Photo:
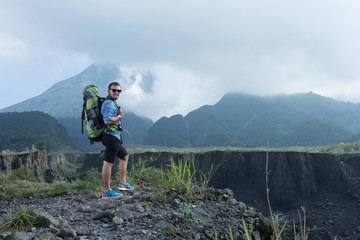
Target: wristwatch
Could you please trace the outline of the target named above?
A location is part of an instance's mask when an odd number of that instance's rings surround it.
[[[119,118],[120,120],[121,116],[121,115],[117,115]]]

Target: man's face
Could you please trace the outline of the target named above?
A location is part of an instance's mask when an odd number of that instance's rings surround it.
[[[121,90],[120,86],[115,85],[111,85],[109,90],[108,91],[109,96],[114,99],[115,99],[115,100],[119,98]]]

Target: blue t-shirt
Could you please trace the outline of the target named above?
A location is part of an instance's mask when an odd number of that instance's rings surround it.
[[[105,101],[103,103],[101,108],[101,112],[103,116],[103,121],[105,122],[109,120],[110,120],[111,117],[119,115],[118,114],[118,108],[115,103],[114,100],[113,102],[109,96],[107,96]],[[121,140],[121,133],[119,130],[111,131],[107,130],[109,129],[105,129],[105,133],[108,134],[112,135]],[[120,124],[119,119],[115,124],[117,125]]]

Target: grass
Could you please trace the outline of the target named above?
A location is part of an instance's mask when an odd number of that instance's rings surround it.
[[[275,152],[296,152],[319,153],[330,153],[334,154],[355,153],[360,153],[360,142],[352,142],[354,143],[337,144],[321,146],[314,146],[308,147],[298,146],[275,148],[269,148],[268,146],[246,147],[212,147],[190,148],[170,148],[155,146],[143,146],[139,148],[135,148],[131,150],[131,153],[158,152],[165,152],[163,151],[178,153],[184,153],[194,152],[201,153],[212,151],[227,151],[260,152],[264,152],[268,151]]]
[[[137,162],[132,165],[128,175],[129,180],[132,184],[138,188],[140,188],[144,186],[159,186],[162,184],[161,175],[161,170],[157,168],[153,167],[149,167],[147,162],[141,159],[140,158]]]
[[[184,220],[185,224],[192,224],[194,222],[195,218],[194,214],[192,210],[192,206],[193,207],[191,203],[186,203],[184,209]]]
[[[184,160],[180,160],[176,163],[172,158],[170,164],[163,168],[161,168],[161,175],[162,183],[169,192],[173,192],[177,194],[185,194],[191,198],[192,194],[193,185],[195,181],[195,173],[196,171],[193,163],[195,163],[187,158]]]
[[[102,185],[101,180],[101,173],[94,169],[89,170],[86,174],[84,179],[77,179],[71,182],[65,179],[56,179],[53,183],[49,183],[34,181],[30,174],[25,174],[23,175],[19,173],[28,173],[28,171],[21,168],[17,170],[13,171],[0,171],[0,199],[9,200],[14,198],[27,197],[40,197],[46,195],[50,195],[54,196],[67,194],[75,190],[85,190],[94,191],[99,189]]]
[[[12,205],[10,205],[10,208],[7,219],[2,223],[0,225],[0,232],[13,231],[25,231],[33,227],[35,221],[35,217],[29,215],[26,211],[25,205],[23,205],[19,208],[18,213],[14,216],[12,212]]]

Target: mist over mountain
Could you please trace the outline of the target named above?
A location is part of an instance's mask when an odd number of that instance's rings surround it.
[[[119,81],[124,89],[118,101],[123,108],[125,113],[123,121],[125,144],[135,145],[139,144],[154,145],[169,147],[189,147],[233,146],[237,147],[256,146],[265,146],[269,143],[270,147],[303,146],[311,146],[331,144],[336,144],[342,142],[358,141],[360,133],[360,104],[338,101],[311,92],[307,93],[269,97],[263,97],[239,93],[233,93],[225,95],[215,105],[204,105],[190,112],[185,116],[178,114],[168,117],[162,117],[154,123],[151,119],[134,114],[132,110],[140,106],[144,109],[148,108],[147,113],[151,116],[156,82],[156,77],[151,71],[143,70],[136,70],[109,64],[94,64],[75,76],[59,82],[43,93],[28,100],[0,110],[0,112],[8,112],[41,111],[55,117],[77,141],[78,149],[82,151],[95,151],[104,147],[101,143],[90,146],[87,137],[81,134],[82,91],[87,84],[94,83],[99,87],[99,96],[105,96],[108,83],[115,81]],[[164,100],[161,104],[165,106],[173,104]],[[134,96],[141,96],[141,101],[136,100]]]
[[[121,71],[120,66],[109,64],[93,64],[79,74],[55,84],[45,92],[39,95],[14,105],[1,109],[0,112],[19,112],[32,110],[33,111],[41,111],[49,114],[57,118],[70,117],[77,117],[81,114],[83,101],[82,96],[82,92],[86,85],[91,84],[96,84],[99,90],[99,96],[107,96],[107,87],[110,82],[115,81],[119,81],[121,84],[123,89],[130,89],[136,83],[136,79],[137,75],[132,72]],[[139,87],[145,92],[151,92],[153,80],[150,73],[144,72],[143,78]],[[122,103],[127,101],[126,97],[121,96],[118,101],[122,107]]]
[[[156,122],[149,130],[146,143],[164,146],[187,147],[235,146],[240,147],[253,146],[268,146],[275,147],[298,146],[311,146],[333,144],[349,141],[350,137],[360,132],[360,104],[345,103],[311,93],[271,97],[261,97],[244,94],[228,94],[213,106],[207,105],[191,112],[184,117],[180,115],[175,115],[169,118],[165,117]]]

